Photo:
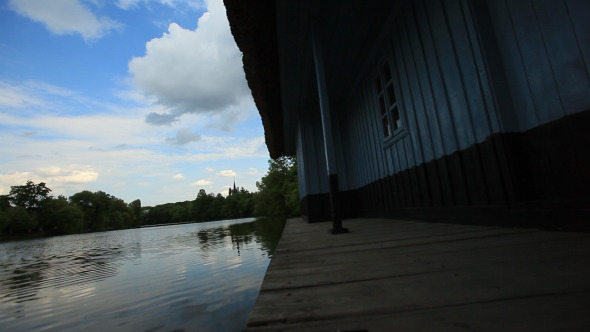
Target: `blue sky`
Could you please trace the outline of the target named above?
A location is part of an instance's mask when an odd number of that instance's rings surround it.
[[[46,182],[53,195],[70,195],[83,190],[101,190],[130,202],[138,197],[144,206],[195,199],[200,188],[212,193],[225,192],[235,179],[238,186],[255,191],[255,183],[266,173],[268,157],[261,121],[246,83],[239,52],[231,35],[222,1],[167,0],[0,0],[0,190],[0,194],[8,194],[11,186],[24,184],[28,179]]]

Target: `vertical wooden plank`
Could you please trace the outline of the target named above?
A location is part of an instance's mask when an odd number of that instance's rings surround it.
[[[407,136],[393,143],[396,149],[398,166],[398,173],[402,181],[399,186],[403,202],[403,207],[413,206],[414,199],[412,195],[412,185],[408,176],[407,169],[413,165],[413,160],[411,160],[411,153],[408,153],[407,140]],[[395,42],[396,38],[395,31],[391,39],[394,40],[392,53],[394,60],[392,66],[394,72],[393,79],[393,83],[395,86],[396,94],[399,90],[400,94],[395,96],[398,98],[398,105],[401,105],[400,109],[400,113],[406,114],[408,111],[407,105],[405,101],[402,84],[401,85],[403,73],[399,69],[400,65],[400,61],[396,60],[399,58],[399,45]],[[405,123],[406,131],[411,132],[410,123]],[[407,117],[403,116],[403,120],[407,122]]]
[[[483,97],[482,85],[472,46],[468,33],[469,27],[466,22],[465,13],[461,5],[458,0],[446,0],[444,4],[446,14],[450,33],[450,42],[453,48],[457,65],[458,79],[455,83],[457,88],[463,90],[463,97],[465,100],[463,112],[467,112],[474,140],[472,143],[477,143],[481,142],[491,134],[490,125],[488,121],[486,106]]]
[[[355,110],[357,120],[354,124],[354,130],[356,133],[356,144],[358,144],[358,153],[353,161],[356,166],[357,171],[356,176],[358,180],[357,183],[357,188],[362,188],[366,185],[368,177],[367,173],[368,171],[365,167],[361,166],[366,163],[367,159],[365,149],[364,134],[362,131],[362,126],[364,119],[361,115],[360,110],[362,105],[358,104]],[[365,208],[368,198],[366,194],[362,194],[360,198],[361,198],[363,208]]]
[[[403,183],[399,181],[399,174],[401,174],[401,168],[399,154],[399,146],[400,145],[396,144],[390,147],[391,154],[395,165],[396,171],[391,175],[394,177],[396,194],[397,206],[401,207],[405,206],[405,199],[403,189]]]
[[[371,160],[372,175],[367,184],[372,193],[373,198],[372,202],[373,204],[373,208],[379,208],[382,204],[382,193],[373,185],[379,177],[380,170],[379,169],[379,162],[377,159],[375,141],[380,135],[375,136],[375,125],[373,119],[372,120],[373,107],[371,107],[373,99],[372,96],[372,89],[369,84],[363,91],[363,112],[365,119],[367,138],[368,143],[366,147]]]
[[[412,191],[412,184],[409,173],[408,168],[410,167],[403,167],[403,169],[400,173],[401,177],[403,180],[403,190],[405,198],[406,203],[406,207],[411,207],[415,205],[415,200]],[[405,162],[407,159],[406,145],[403,139],[399,145],[400,156]]]
[[[364,120],[361,116],[359,110],[362,105],[358,104],[354,111],[356,120],[353,124],[353,129],[355,133],[355,143],[357,146],[357,152],[353,161],[351,162],[354,164],[356,169],[355,176],[357,180],[357,184],[356,187],[359,188],[363,186],[366,180],[365,169],[361,166],[361,162],[365,160],[363,140],[361,129],[360,126]]]
[[[398,88],[401,93],[397,96],[400,107],[400,112],[404,121],[404,125],[408,135],[395,143],[403,147],[403,151],[402,155],[406,165],[401,168],[406,176],[406,187],[408,198],[408,203],[411,206],[417,206],[421,205],[421,196],[418,179],[415,172],[409,172],[410,168],[414,167],[419,163],[417,159],[422,159],[419,153],[420,149],[419,134],[416,125],[413,103],[413,99],[409,87],[406,82],[408,81],[406,69],[402,47],[404,46],[401,41],[398,28],[397,34],[394,37],[394,65],[396,73],[394,80],[396,80]]]
[[[461,88],[461,80],[460,73],[458,69],[456,54],[452,41],[444,6],[441,1],[432,1],[427,8],[431,21],[433,40],[437,53],[443,82],[448,99],[449,108],[453,122],[453,129],[455,133],[458,149],[463,149],[474,143],[475,139],[473,133],[469,113],[465,112],[466,108],[466,101],[464,92]]]
[[[497,42],[497,49],[500,55],[504,67],[505,81],[511,94],[513,108],[503,107],[498,110],[501,118],[503,132],[516,132],[536,126],[539,122],[535,108],[532,91],[527,79],[523,56],[520,52],[520,46],[518,42],[512,16],[508,7],[507,1],[503,0],[487,1],[487,3]]]
[[[442,85],[432,38],[430,31],[429,23],[423,1],[414,1],[413,8],[417,22],[417,36],[413,36],[412,39],[420,43],[420,48],[422,51],[422,57],[417,58],[422,62],[420,67],[422,77],[421,82],[423,83],[422,88],[424,92],[425,107],[429,121],[431,135],[435,151],[435,158],[440,160],[436,163],[438,181],[440,185],[441,204],[449,206],[453,205],[453,192],[446,163],[446,159],[440,159],[450,151],[456,150],[455,138],[454,133],[443,133],[443,128],[452,128],[451,122],[446,105],[446,98]],[[438,191],[432,190],[433,193]]]
[[[545,123],[563,116],[564,112],[553,76],[549,60],[547,55],[538,22],[538,18],[534,10],[533,1],[508,1],[507,4],[512,20],[520,52],[522,55],[527,81],[531,89],[535,108],[539,124]],[[531,128],[522,128],[524,130]]]
[[[426,178],[428,182],[430,199],[433,206],[442,206],[442,190],[440,186],[440,181],[434,160],[444,155],[444,149],[438,124],[436,110],[436,105],[433,100],[431,84],[422,41],[422,31],[418,22],[418,18],[416,13],[415,4],[410,4],[411,15],[407,15],[408,25],[413,28],[409,30],[409,34],[408,38],[414,61],[415,69],[415,75],[419,85],[422,109],[422,113],[420,119],[424,124],[423,130],[428,133],[427,137],[432,155],[428,156],[425,151],[426,169]]]
[[[428,65],[425,58],[425,52],[423,44],[423,35],[425,31],[421,27],[419,22],[420,18],[416,12],[415,3],[412,3],[410,10],[412,11],[408,18],[408,25],[413,27],[409,31],[408,39],[410,43],[416,71],[415,73],[421,93],[421,109],[422,113],[421,119],[425,124],[424,131],[428,132],[428,142],[431,147],[429,153],[425,152],[425,160],[426,162],[439,157],[445,154],[440,130],[437,119],[437,106],[434,100],[432,93],[431,79],[428,72]]]
[[[379,129],[380,121],[377,117],[378,112],[375,106],[373,107],[366,107],[366,112],[369,125],[368,130],[371,140],[371,152],[374,156],[376,167],[376,177],[370,182],[377,183],[376,188],[378,198],[376,201],[381,208],[385,208],[388,196],[384,187],[381,181],[386,175],[384,162],[383,139]],[[371,84],[364,89],[365,93],[364,99],[366,104],[369,105],[370,101],[374,102],[370,105],[375,105],[375,99],[376,93],[374,85]],[[374,78],[373,78],[368,82],[374,82]],[[386,49],[385,53],[388,53]]]
[[[435,44],[435,36],[432,31],[441,29],[436,23],[427,9],[431,2],[427,4],[416,2],[422,5],[416,7],[420,17],[424,18],[422,24],[424,25],[422,34],[430,70],[430,79],[434,95],[435,104],[437,105],[437,111],[440,129],[443,136],[442,140],[444,145],[445,154],[453,153],[459,149],[455,127],[445,85],[443,79],[443,73],[441,67],[442,60],[439,55],[440,51]],[[433,15],[440,15],[440,11]]]
[[[505,87],[496,83],[496,91],[492,91],[492,79],[502,77],[504,71],[499,60],[495,37],[488,26],[482,28],[482,25],[490,24],[489,12],[482,13],[483,8],[482,2],[475,2],[468,0],[461,0],[461,4],[465,18],[465,23],[476,65],[478,77],[490,134],[502,132],[498,107],[503,107],[507,108],[506,112],[512,110],[512,98],[505,97],[500,101],[494,99],[495,97],[500,98],[507,91]],[[487,204],[507,204],[507,198],[505,194],[505,180],[502,174],[500,161],[497,157],[498,151],[492,139],[489,135],[477,148],[483,180],[487,189]],[[494,70],[498,65],[503,73],[488,72]],[[498,61],[490,67],[486,66],[486,61]],[[484,60],[484,52],[492,52],[487,54],[488,58]],[[482,32],[487,40],[481,40]],[[503,85],[505,84],[505,79],[502,79]],[[490,43],[495,46],[490,48]],[[510,126],[505,128],[510,130]]]
[[[468,36],[468,41],[471,47],[471,51],[476,68],[475,75],[477,75],[478,85],[483,103],[483,112],[488,125],[489,134],[487,135],[500,132],[501,128],[490,82],[490,76],[487,74],[490,69],[486,67],[484,57],[485,50],[480,43],[476,23],[484,24],[481,22],[476,22],[479,18],[473,14],[473,8],[480,5],[470,0],[461,0],[461,6],[464,17],[465,28]]]
[[[448,177],[448,181],[451,185],[452,191],[452,203],[456,205],[465,204],[467,201],[467,191],[461,163],[457,163],[455,159],[448,157],[461,148],[457,132],[453,113],[447,86],[444,79],[445,73],[441,66],[446,65],[445,58],[441,56],[441,49],[437,44],[437,40],[440,36],[435,32],[446,28],[446,23],[441,18],[442,12],[438,2],[429,2],[428,5],[421,3],[421,6],[417,7],[417,11],[422,13],[421,17],[425,17],[423,39],[429,64],[430,74],[435,100],[438,107],[439,121],[441,132],[444,136],[445,150],[446,154],[443,158],[446,166]]]
[[[414,173],[415,163],[413,159],[413,148],[411,140],[406,136],[401,142],[404,148],[405,156],[408,162],[406,169],[404,170],[404,174],[407,174],[408,186],[408,193],[411,198],[410,201],[412,207],[421,206],[421,196],[418,188],[418,181]]]
[[[431,156],[433,155],[431,146],[426,146],[428,141],[424,120],[421,116],[423,107],[420,89],[417,86],[415,68],[408,38],[407,21],[407,10],[400,14],[397,20],[397,37],[394,42],[398,45],[397,50],[396,62],[398,63],[398,74],[403,97],[403,109],[402,113],[406,114],[405,118],[408,131],[412,134],[410,138],[412,142],[415,159],[415,165],[425,162],[425,155]]]
[[[455,52],[460,81],[457,87],[464,91],[465,102],[463,111],[469,115],[470,123],[475,141],[471,143],[482,143],[491,133],[480,81],[471,43],[467,33],[468,29],[465,19],[465,13],[458,0],[446,0],[444,4],[449,26],[451,44]],[[487,185],[482,167],[479,148],[472,147],[462,151],[461,156],[466,179],[470,204],[479,205],[488,205]]]
[[[414,94],[417,128],[419,132],[421,143],[421,149],[424,165],[434,160],[436,155],[442,155],[442,152],[436,153],[431,131],[432,126],[427,115],[425,103],[426,98],[430,99],[429,79],[424,70],[426,66],[423,57],[423,51],[418,33],[418,28],[413,7],[409,7],[405,16],[407,31],[407,38],[403,43],[406,47],[407,66],[412,78],[410,83],[411,91],[416,91]],[[423,193],[424,205],[428,206],[432,205],[433,195],[439,195],[438,180],[436,171],[420,167],[418,172],[421,179],[421,185]],[[437,149],[442,150],[442,144],[439,143]],[[438,131],[438,126],[433,127]]]
[[[585,70],[587,75],[590,76],[590,21],[588,18],[590,11],[590,1],[572,0],[566,0],[565,5],[573,27],[576,40],[584,62]]]
[[[363,184],[367,191],[367,198],[369,198],[367,208],[374,209],[374,203],[377,198],[374,192],[367,187],[373,180],[375,176],[374,160],[372,157],[370,149],[370,138],[369,128],[370,124],[367,112],[373,108],[365,102],[361,102],[360,105],[359,111],[362,117],[362,122],[360,122],[361,128],[361,132],[363,143],[363,151],[366,168],[365,173],[366,178]],[[365,85],[360,92],[360,98],[365,101],[368,87]],[[366,80],[370,82],[370,79]]]
[[[399,56],[396,57],[396,61],[401,65],[397,67],[402,69],[400,75],[400,85],[405,93],[402,93],[402,100],[404,100],[406,106],[402,113],[406,114],[407,129],[410,133],[408,142],[412,143],[410,148],[415,161],[409,167],[411,179],[412,189],[416,206],[424,206],[429,205],[430,200],[429,193],[428,181],[424,172],[418,167],[425,162],[425,148],[428,143],[428,135],[424,119],[420,117],[423,107],[421,92],[416,80],[415,68],[408,38],[407,25],[408,10],[406,6],[405,12],[400,14],[397,26],[398,32]]]
[[[363,158],[361,135],[359,131],[359,122],[362,121],[358,113],[358,104],[356,100],[349,96],[349,100],[346,104],[349,110],[348,112],[351,116],[351,120],[348,124],[351,135],[351,144],[354,144],[355,148],[355,152],[350,157],[350,164],[354,166],[354,170],[351,174],[351,176],[354,180],[354,188],[357,189],[361,187],[361,185],[364,181],[364,176],[363,171],[360,166],[360,164]]]
[[[440,184],[442,195],[441,202],[442,206],[450,207],[455,205],[454,193],[454,189],[455,184],[451,180],[446,157],[442,157],[435,160],[435,163],[438,174],[438,178],[440,179]]]
[[[566,114],[573,114],[590,108],[590,80],[572,23],[565,2],[552,0],[538,0],[534,3],[545,49],[547,53],[555,82]],[[590,17],[586,16],[586,22],[590,21]],[[590,30],[590,23],[586,27]],[[585,13],[590,16],[590,11]]]
[[[348,190],[352,190],[357,188],[356,178],[354,175],[356,171],[356,165],[353,161],[358,152],[358,147],[355,141],[355,137],[356,133],[351,127],[355,122],[353,109],[354,111],[355,107],[348,106],[350,102],[350,98],[347,98],[346,108],[344,108],[344,114],[345,116],[342,123],[343,131],[347,133],[343,138],[345,141],[345,147],[349,147],[344,152],[345,163],[347,164],[346,170],[347,169],[346,175],[349,186]]]
[[[440,68],[440,63],[434,43],[431,29],[430,19],[423,1],[414,1],[416,14],[419,19],[419,28],[421,40],[424,48],[425,61],[429,85],[429,89],[431,92],[431,100],[428,104],[434,112],[433,116],[437,129],[435,129],[439,134],[438,139],[442,144],[442,155],[436,155],[437,158],[455,151],[458,149],[453,123],[449,108],[445,89],[443,83]]]
[[[408,167],[414,166],[423,162],[421,152],[420,132],[417,126],[415,101],[412,95],[412,91],[409,82],[410,80],[405,57],[404,50],[407,46],[402,37],[403,33],[403,26],[400,22],[404,15],[400,15],[396,21],[396,26],[394,40],[394,62],[395,70],[399,84],[400,95],[396,96],[398,100],[399,109],[405,129],[409,134],[410,140],[412,144],[409,151],[412,155],[412,160]]]

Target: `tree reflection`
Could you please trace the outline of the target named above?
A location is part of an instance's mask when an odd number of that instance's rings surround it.
[[[253,242],[260,244],[262,250],[266,252],[269,257],[273,255],[275,249],[279,239],[280,239],[285,223],[285,219],[273,218],[260,218],[248,223],[234,224],[229,226],[230,234],[232,241],[238,248],[240,244],[249,244]]]
[[[261,248],[269,257],[273,254],[285,224],[285,219],[279,218],[260,218],[250,222],[237,223],[217,227],[205,228],[198,231],[196,235],[198,239],[200,249],[205,252],[210,251],[225,245],[226,237],[231,239],[232,246],[240,255],[241,251],[244,247],[253,243],[259,244]]]

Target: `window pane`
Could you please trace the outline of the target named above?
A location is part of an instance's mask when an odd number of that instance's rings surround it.
[[[391,81],[391,73],[390,69],[389,64],[386,63],[383,68],[383,72],[385,84],[386,84]]]
[[[379,98],[380,109],[382,117],[386,112],[387,108],[386,109],[384,97],[382,94]]]
[[[394,105],[396,101],[396,100],[393,88],[393,84],[391,83],[389,83],[386,88],[388,101],[389,101],[389,105],[390,107]]]
[[[396,107],[392,109],[392,117],[394,130],[396,130],[400,128],[401,126],[401,120],[399,116],[399,112],[397,107]]]
[[[386,116],[382,117],[382,121],[384,137],[387,137],[391,136],[391,128],[389,123],[388,118],[389,117]]]

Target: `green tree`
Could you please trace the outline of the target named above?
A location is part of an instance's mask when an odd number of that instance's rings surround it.
[[[58,229],[61,233],[68,234],[73,234],[81,232],[83,230],[84,222],[84,214],[80,208],[71,205],[67,205],[59,210],[59,214],[61,218],[61,222]]]
[[[12,186],[9,195],[10,201],[13,205],[18,206],[24,207],[28,212],[33,212],[38,210],[41,208],[44,201],[49,198],[50,188],[46,187],[46,184],[43,182],[36,184],[29,179],[26,184],[21,186]]]
[[[83,229],[87,229],[90,230],[92,225],[96,207],[96,199],[94,194],[91,191],[85,190],[69,197],[70,204],[76,207],[79,207],[83,213],[84,217],[84,222]]]
[[[28,213],[25,207],[17,206],[8,210],[8,224],[7,226],[9,234],[18,233],[30,233],[37,225],[37,221],[35,217]]]
[[[141,200],[137,199],[129,203],[128,207],[130,211],[132,217],[132,221],[130,226],[136,226],[140,224],[141,222],[142,215],[142,211]]]
[[[210,206],[215,197],[208,195],[204,189],[200,189],[196,199],[191,203],[191,217],[195,220],[200,222],[205,221],[211,220],[209,213]]]
[[[297,169],[296,161],[294,157],[282,157],[269,160],[269,169],[266,175],[256,184],[259,190],[258,194],[256,195],[255,202],[254,214],[258,216],[295,216],[300,213],[300,209],[298,188]]]
[[[218,220],[223,219],[223,209],[225,201],[225,198],[219,193],[215,196],[212,195],[214,194],[209,194],[212,198],[211,204],[209,206],[208,213],[209,219],[207,220]]]
[[[130,210],[127,204],[121,199],[117,198],[113,196],[109,196],[111,200],[110,205],[108,221],[108,229],[119,229],[126,228],[131,226],[133,222],[133,218]]]
[[[4,234],[8,225],[9,221],[8,217],[8,213],[5,211],[0,209],[0,235]]]
[[[62,196],[56,199],[50,198],[45,201],[41,210],[38,216],[40,227],[43,231],[50,233],[63,233],[63,221],[61,213],[63,208],[69,205],[68,201]]]
[[[239,194],[235,193],[231,194],[233,195],[229,195],[225,198],[224,203],[222,209],[222,218],[234,219],[240,217],[239,208],[239,203],[240,199]]]
[[[11,208],[10,203],[10,197],[7,195],[0,195],[0,235],[6,233],[6,229],[8,225],[9,222],[8,217],[8,213],[7,211]]]
[[[8,195],[0,195],[0,211],[6,211],[11,207],[10,202],[10,196]]]

